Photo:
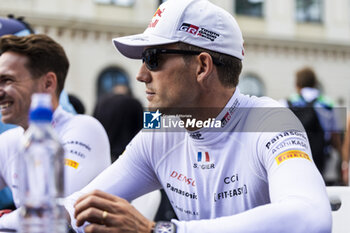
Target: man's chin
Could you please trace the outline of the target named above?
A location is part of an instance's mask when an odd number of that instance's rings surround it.
[[[13,121],[1,120],[1,123],[6,124],[17,125],[19,125],[14,122]]]
[[[182,108],[165,107],[157,106],[158,107],[154,106],[148,106],[148,111],[155,112],[158,110],[158,111],[164,115],[178,115],[185,114],[184,109]]]
[[[9,115],[2,115],[1,118],[1,122],[5,124],[20,125],[21,125],[19,121],[19,119],[16,119],[12,117]]]
[[[165,115],[179,115],[188,114],[188,112],[187,112],[189,109],[185,107],[171,107],[158,104],[150,102],[149,101],[148,107],[148,111],[155,112],[158,110],[159,110],[159,112]]]
[[[149,111],[157,111],[155,110],[160,109],[162,108],[158,105],[151,102],[149,102],[147,107]]]
[[[147,109],[148,111],[155,112],[158,110],[160,112],[164,114],[168,114],[169,110],[169,108],[160,106],[158,105],[149,103]]]
[[[10,122],[13,122],[10,120],[12,119],[3,114],[1,114],[1,122],[5,124],[14,124]]]

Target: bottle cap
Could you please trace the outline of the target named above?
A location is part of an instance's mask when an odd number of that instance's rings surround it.
[[[30,115],[29,114],[30,121],[51,121],[52,119],[52,108],[51,95],[46,93],[34,93],[31,100]]]

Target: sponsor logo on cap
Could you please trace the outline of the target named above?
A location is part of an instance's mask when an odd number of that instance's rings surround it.
[[[145,36],[133,36],[135,37],[130,37],[130,40],[133,41],[149,41],[149,38]]]
[[[192,34],[196,35],[197,31],[198,33],[199,27],[196,26],[191,24],[183,23],[180,28],[179,30],[182,31],[188,32]]]
[[[182,23],[182,24],[178,30],[181,31],[187,32],[196,36],[202,37],[203,38],[208,39],[211,41],[213,41],[220,36],[219,34],[204,28],[203,27],[201,28],[195,25],[187,23]]]
[[[166,9],[161,10],[159,7],[154,14],[151,21],[148,26],[149,28],[153,28],[156,27],[157,23],[158,25],[159,20],[162,16],[162,15],[165,10]]]

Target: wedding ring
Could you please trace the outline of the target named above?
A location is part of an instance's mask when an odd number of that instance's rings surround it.
[[[105,225],[104,221],[107,217],[108,216],[108,212],[107,211],[103,211],[102,216],[102,221],[101,221],[103,226],[104,225]]]

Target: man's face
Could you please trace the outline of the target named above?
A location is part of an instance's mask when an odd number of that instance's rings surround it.
[[[178,54],[160,54],[158,61],[159,66],[155,71],[151,71],[147,68],[145,63],[143,63],[137,76],[137,80],[146,84],[146,96],[149,102],[148,107],[156,109],[174,108],[195,107],[199,97],[199,87],[196,78],[196,67],[192,64],[186,64],[182,56]],[[162,46],[161,48],[172,49],[177,49],[176,45],[170,45],[166,46]]]
[[[30,106],[31,100],[31,95],[35,92],[39,92],[39,84],[40,79],[34,80],[26,66],[28,59],[26,56],[17,53],[11,52],[4,52],[0,57],[0,105],[2,117],[2,122],[7,123],[19,125],[23,127],[27,127],[28,123],[28,114]]]

